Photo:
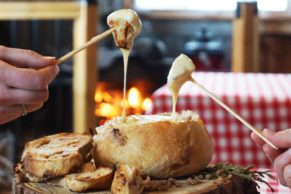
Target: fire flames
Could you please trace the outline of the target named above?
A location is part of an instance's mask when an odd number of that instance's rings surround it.
[[[108,84],[109,83],[103,82],[99,82],[101,83],[97,83],[95,91],[95,99],[96,105],[95,110],[95,114],[97,117],[101,117],[107,119],[114,118],[112,117],[120,116],[122,113],[122,104],[123,100],[122,95],[122,90],[118,89],[109,89]],[[126,108],[127,115],[132,114],[143,114],[147,109],[151,108],[152,104],[152,102],[150,98],[145,96],[142,92],[141,90],[136,87],[132,87],[127,91]]]

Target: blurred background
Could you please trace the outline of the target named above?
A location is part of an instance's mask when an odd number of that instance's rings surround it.
[[[62,2],[68,3],[72,2],[76,7],[85,5],[94,8],[96,12],[94,18],[87,18],[88,25],[96,26],[96,34],[100,33],[108,29],[106,22],[107,15],[118,9],[125,8],[134,9],[139,15],[142,21],[143,27],[141,35],[136,38],[134,47],[130,57],[128,71],[128,102],[127,109],[129,114],[137,113],[142,114],[152,103],[150,98],[153,92],[166,83],[166,78],[174,58],[181,53],[187,54],[194,62],[198,71],[225,72],[291,73],[291,0],[267,0],[249,1],[223,0],[166,0],[150,0],[144,1],[140,0],[56,1],[33,1],[0,1],[0,45],[34,50],[44,55],[60,57],[74,48],[73,41],[77,39],[79,35],[74,30],[74,17],[70,18],[53,19],[52,17],[38,19],[30,10],[31,3],[52,3],[52,13],[59,8]],[[25,142],[38,137],[63,131],[73,131],[74,125],[73,90],[73,60],[69,60],[60,66],[61,71],[57,78],[50,87],[50,98],[42,109],[9,123],[0,126],[0,189],[10,187],[12,164],[18,161]],[[90,61],[91,65],[96,66],[96,75],[97,81],[93,84],[95,93],[93,98],[96,103],[94,107],[94,122],[96,126],[102,123],[107,119],[121,114],[123,68],[121,52],[116,48],[112,36],[99,42],[94,52],[97,61]],[[14,16],[13,13],[19,13],[22,9],[15,9],[20,6],[25,10],[28,17],[23,18]],[[38,10],[49,9],[39,5]],[[1,10],[1,6],[5,10],[6,16]]]

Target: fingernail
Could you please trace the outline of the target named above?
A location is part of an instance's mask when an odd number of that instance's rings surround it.
[[[44,56],[44,58],[51,60],[56,60],[56,57],[50,56]]]
[[[60,70],[59,66],[56,66],[56,74],[58,74]]]

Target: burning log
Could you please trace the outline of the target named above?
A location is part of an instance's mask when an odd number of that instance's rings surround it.
[[[101,118],[101,123],[105,120],[110,119],[117,116],[120,116],[122,112],[122,91],[123,90],[119,89],[110,88],[109,83],[103,82],[97,84],[95,92],[95,103],[96,101],[95,115],[99,118]],[[138,88],[133,86],[127,92],[126,109],[128,114],[143,114],[147,109],[151,107],[152,104],[151,99]]]

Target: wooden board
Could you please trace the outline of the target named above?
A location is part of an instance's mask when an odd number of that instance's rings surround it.
[[[211,194],[209,193],[218,194],[246,194],[250,193],[254,194],[257,193],[254,183],[238,177],[227,179],[219,178],[195,185],[191,185],[187,184],[187,180],[178,180],[179,186],[174,186],[170,187],[167,191],[159,191],[145,192],[145,194]],[[64,194],[75,194],[75,192],[72,192],[65,188],[61,186],[56,186],[46,183],[23,183],[18,185],[14,184],[12,193],[19,194],[59,194],[57,193]],[[111,194],[111,191],[100,191],[98,192],[87,192],[87,194]]]

